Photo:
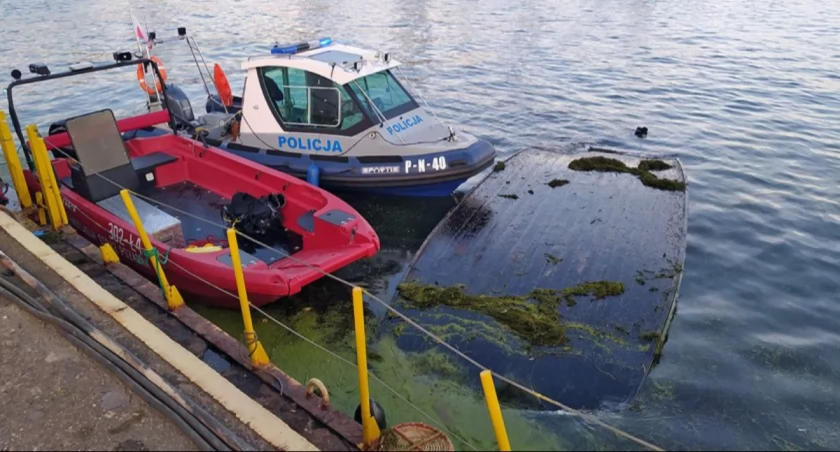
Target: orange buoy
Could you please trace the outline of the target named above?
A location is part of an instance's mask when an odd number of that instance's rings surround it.
[[[228,107],[232,106],[233,98],[230,86],[226,76],[218,63],[214,63],[214,84],[224,106]]]
[[[146,74],[144,71],[143,64],[138,64],[137,73],[136,73],[139,86],[149,95],[153,95],[162,91],[161,83],[166,81],[167,77],[167,73],[162,61],[158,57],[154,56],[150,58],[157,66],[160,73],[160,78],[163,80],[157,80],[154,89],[146,83]]]

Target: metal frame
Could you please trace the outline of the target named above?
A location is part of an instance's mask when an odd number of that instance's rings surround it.
[[[13,94],[14,87],[63,78],[88,74],[108,70],[127,67],[142,64],[151,66],[158,80],[163,80],[160,70],[155,62],[147,58],[140,58],[126,61],[119,61],[112,63],[104,63],[94,64],[90,67],[75,70],[71,69],[42,76],[34,76],[12,81],[7,87],[7,97],[9,112],[15,132],[25,155],[30,171],[35,171],[31,150],[27,145],[22,131],[20,122],[14,105]],[[170,119],[169,126],[174,131],[176,126],[174,117],[168,107],[166,100],[166,84],[161,82],[161,90],[158,95],[163,107],[169,114]]]

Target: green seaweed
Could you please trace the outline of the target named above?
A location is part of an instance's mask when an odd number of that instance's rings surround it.
[[[560,303],[560,294],[556,291],[541,289],[535,289],[525,296],[508,296],[494,297],[483,295],[474,296],[465,293],[463,285],[443,287],[406,282],[398,286],[401,296],[412,303],[415,308],[426,309],[442,305],[474,311],[488,315],[534,345],[549,346],[563,345],[566,341],[565,330],[560,322],[559,314],[557,309]],[[528,302],[533,299],[536,303]]]
[[[500,194],[497,196],[501,197],[515,200],[519,198],[518,195],[514,194]]]
[[[639,178],[643,185],[660,190],[673,191],[685,191],[685,183],[677,180],[665,179],[661,179],[649,171],[668,169],[672,167],[666,163],[659,160],[644,160],[635,168],[628,167],[625,163],[619,160],[596,155],[595,157],[585,157],[576,159],[570,162],[568,166],[570,170],[581,171],[613,172],[633,174]]]
[[[407,282],[401,284],[397,287],[403,299],[411,303],[412,308],[427,309],[440,305],[472,311],[488,315],[534,346],[560,346],[567,342],[564,325],[561,321],[558,309],[563,300],[571,306],[576,303],[575,296],[591,296],[595,299],[602,299],[608,296],[621,295],[624,291],[623,283],[610,281],[593,281],[560,290],[538,288],[523,296],[506,295],[502,296],[472,295],[465,293],[463,285],[444,287]]]
[[[56,244],[62,241],[63,237],[61,232],[52,230],[46,230],[40,237],[43,242],[51,245]]]
[[[457,369],[466,367],[455,359],[439,357],[440,351],[408,352],[401,349],[392,335],[377,332],[378,317],[367,311],[365,316],[369,350],[381,355],[382,360],[373,359],[369,362],[371,393],[378,403],[386,409],[389,425],[421,421],[444,426],[460,437],[468,438],[473,448],[491,451],[496,445],[491,429],[486,421],[487,410],[484,398],[465,382]],[[303,339],[271,321],[266,321],[258,312],[253,312],[257,332],[273,363],[302,383],[315,376],[325,383],[330,393],[332,407],[351,417],[358,404],[358,380],[349,377],[351,369],[346,363],[319,350]],[[266,306],[266,312],[303,336],[327,348],[350,362],[355,362],[356,358],[352,303],[346,303],[350,293],[323,299],[323,294],[310,285],[305,288],[321,306],[307,311],[299,304],[287,309],[282,303]],[[504,414],[511,442],[526,450],[570,450],[572,446],[552,432],[535,431],[533,419],[507,406]],[[242,332],[242,319],[238,312],[204,306],[199,303],[192,303],[196,310],[235,338]],[[456,450],[469,450],[468,445],[451,436]],[[406,399],[432,417],[431,421],[422,418]],[[419,373],[418,361],[432,364],[433,369]],[[394,395],[380,384],[374,375],[399,392]],[[466,328],[472,330],[475,325],[489,322],[466,323]],[[494,327],[500,335],[509,334],[502,327]],[[329,285],[317,282],[314,286]],[[329,322],[342,319],[338,324]]]
[[[648,342],[652,342],[657,341],[660,339],[661,335],[659,332],[655,331],[647,331],[642,333],[641,332],[640,339],[641,339]]]
[[[669,179],[661,179],[649,172],[642,172],[639,176],[643,184],[649,187],[667,191],[685,191],[685,183],[680,181]]]
[[[544,255],[547,262],[556,265],[562,262],[564,260],[561,258],[559,258],[551,254],[547,253],[544,254]]]
[[[503,161],[499,161],[494,165],[493,170],[495,172],[499,172],[504,170],[505,168],[506,170],[506,163]]]
[[[672,166],[660,160],[642,160],[638,166],[638,169],[645,171],[656,171],[667,170],[672,168]]]
[[[624,286],[622,282],[608,281],[596,281],[594,282],[586,282],[573,287],[567,288],[562,291],[564,297],[567,301],[574,300],[573,296],[585,296],[590,295],[596,300],[602,299],[611,296],[617,296],[624,293]]]
[[[625,328],[619,325],[614,325],[615,330],[623,334],[628,335],[630,334],[628,330]]]
[[[553,179],[547,183],[548,186],[552,188],[561,187],[569,183],[569,181],[565,179]]]

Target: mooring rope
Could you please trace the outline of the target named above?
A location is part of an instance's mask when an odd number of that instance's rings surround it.
[[[462,442],[473,450],[479,450],[465,439],[454,433],[405,397],[373,373],[369,371],[369,375],[377,382],[435,425],[454,438]],[[269,314],[269,313],[257,306],[249,302],[250,307],[297,337],[338,360],[355,368],[358,368],[357,364],[343,357],[308,338]],[[235,300],[239,299],[238,295],[231,292],[205,279],[173,261],[172,264],[191,276],[199,280],[221,292],[230,296]]]
[[[164,267],[168,261],[170,252],[172,248],[168,249],[164,258],[161,258],[157,248],[153,247],[151,249],[142,251],[142,254],[138,254],[136,261],[139,264],[144,266],[148,265],[152,257],[154,257],[154,268],[158,281],[158,283],[164,297],[168,300],[169,298],[163,283],[161,276],[162,267]]]

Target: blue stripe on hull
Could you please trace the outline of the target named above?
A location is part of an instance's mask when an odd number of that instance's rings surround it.
[[[337,191],[341,191],[393,196],[416,197],[443,197],[450,196],[458,187],[464,183],[467,179],[456,180],[438,183],[414,186],[394,187],[384,187],[380,188],[374,187],[357,188],[339,187],[331,187]],[[329,185],[323,188],[331,188]]]

